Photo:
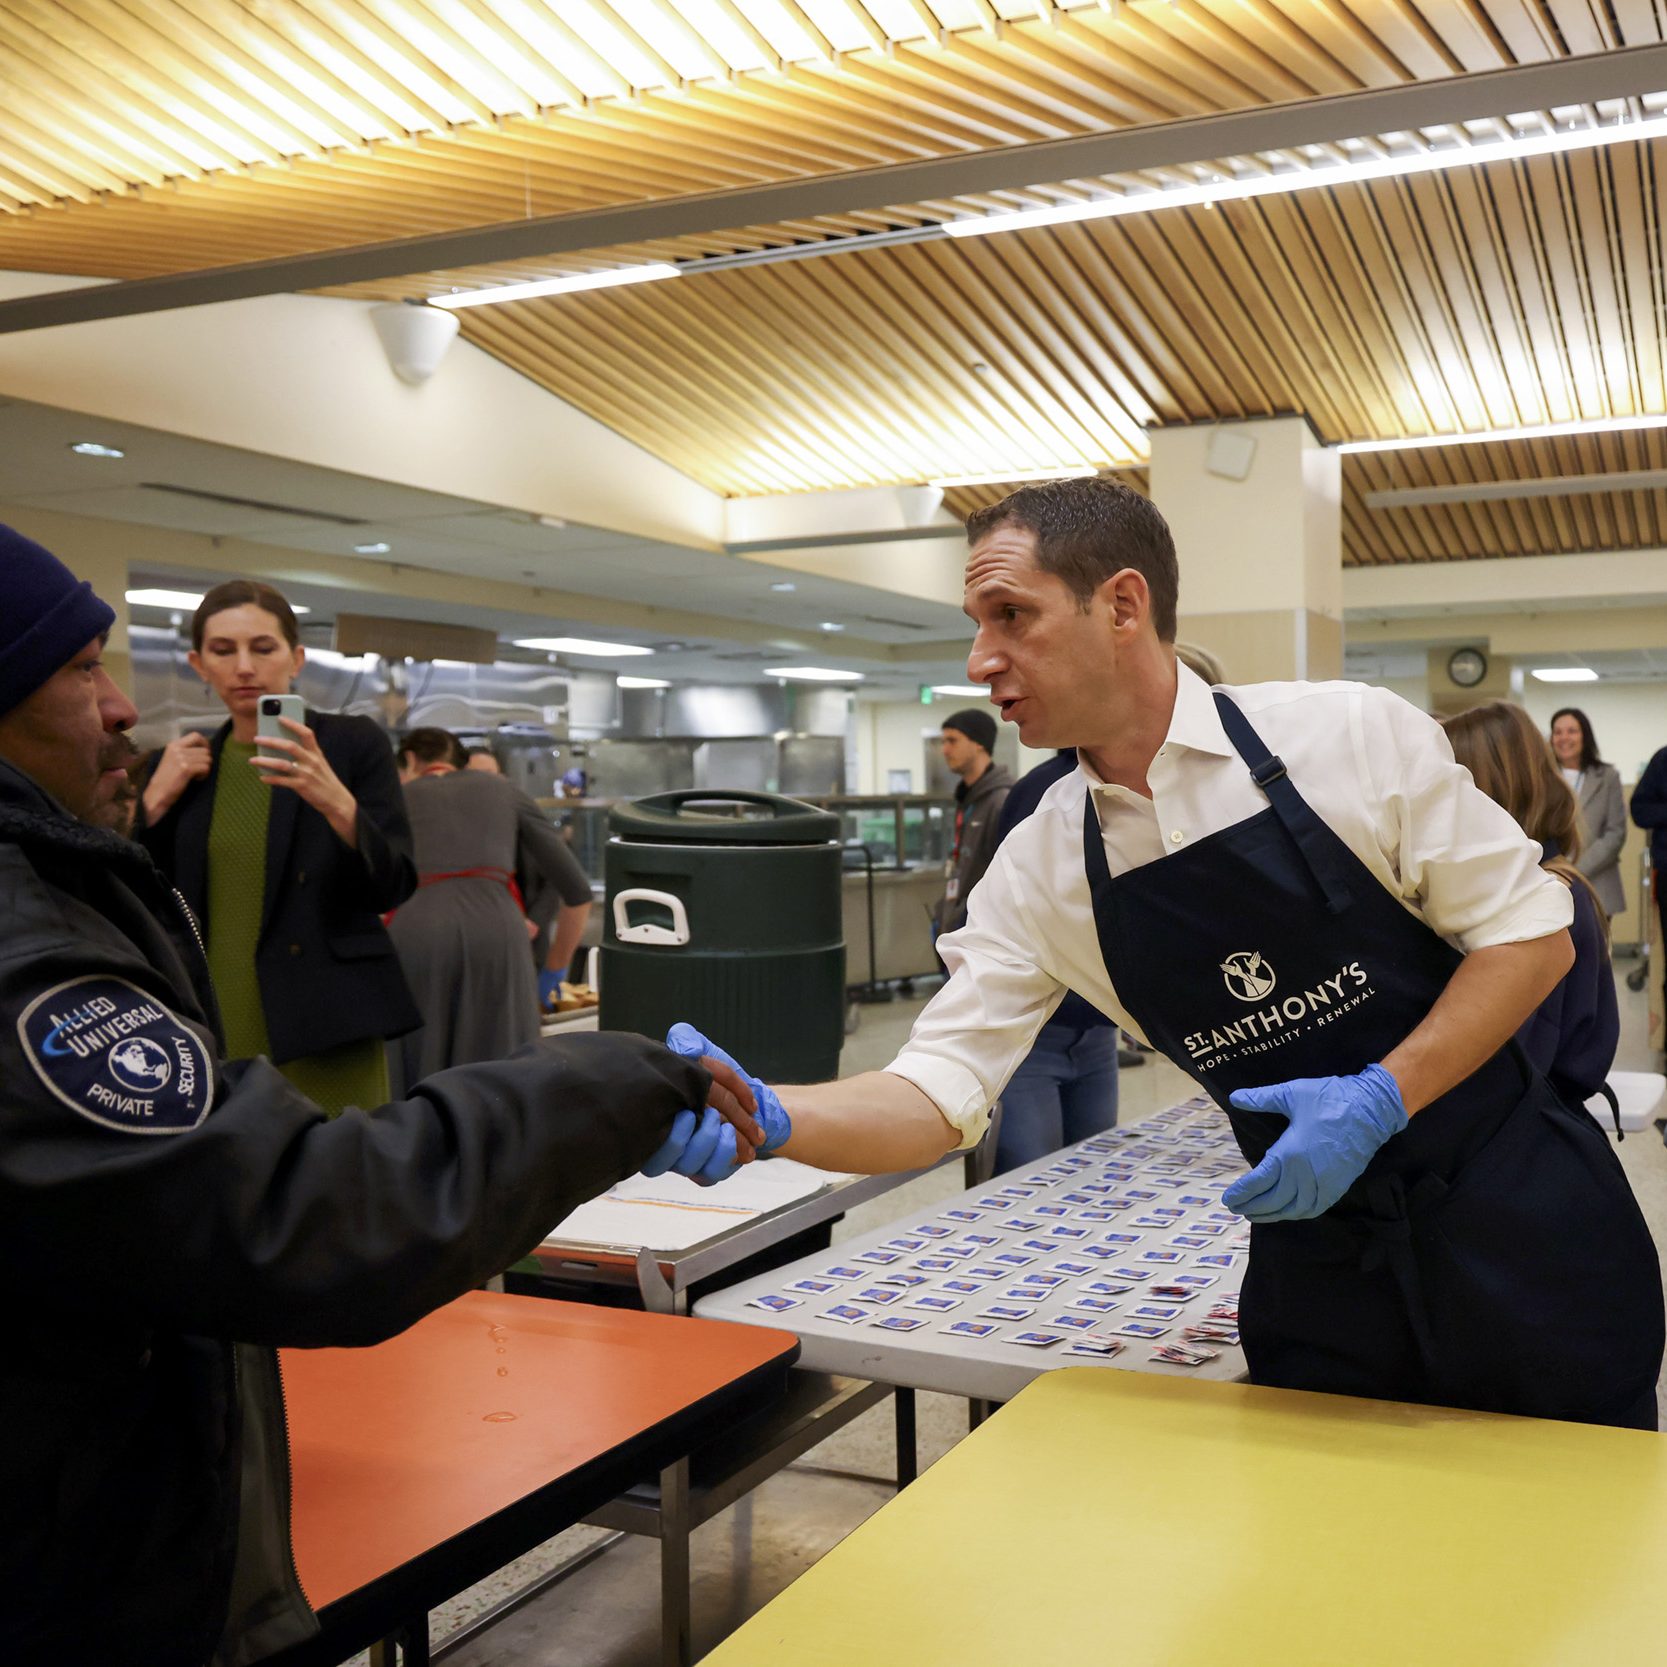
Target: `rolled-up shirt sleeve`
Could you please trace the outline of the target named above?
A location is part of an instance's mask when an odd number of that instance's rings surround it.
[[[1039,963],[1039,943],[1026,907],[1018,862],[1028,842],[1017,836],[1001,846],[992,865],[971,895],[967,924],[938,939],[938,947],[951,976],[917,1018],[907,1043],[886,1070],[910,1081],[925,1092],[960,1135],[961,1150],[976,1145],[988,1126],[990,1109],[1064,995],[1064,986]]]
[[[1455,762],[1448,739],[1438,723],[1388,691],[1367,688],[1357,709],[1362,730],[1357,746],[1370,802],[1378,807],[1380,843],[1399,880],[1402,896],[1415,905],[1427,923],[1465,952],[1547,936],[1570,926],[1573,910],[1569,889],[1540,867],[1543,853],[1508,812],[1477,788],[1468,771]]]

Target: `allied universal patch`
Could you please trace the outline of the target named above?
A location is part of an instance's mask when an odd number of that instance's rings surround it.
[[[204,1119],[213,1101],[213,1058],[198,1035],[163,1003],[124,980],[107,976],[92,976],[63,982],[33,1000],[16,1023],[23,1050],[41,1081],[58,1100],[94,1122],[132,1134],[174,1134],[194,1128]]]

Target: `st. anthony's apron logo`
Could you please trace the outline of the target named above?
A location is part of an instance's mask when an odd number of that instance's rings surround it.
[[[1275,988],[1276,976],[1259,951],[1240,951],[1232,954],[1220,965],[1229,992],[1242,1001],[1251,1002],[1265,999]]]
[[[1191,1064],[1205,1072],[1230,1061],[1284,1046],[1321,1027],[1335,1022],[1368,1000],[1376,992],[1359,961],[1352,961],[1331,976],[1298,993],[1271,1000],[1222,1024],[1186,1035],[1183,1040]],[[1233,952],[1220,966],[1228,990],[1243,1003],[1262,1002],[1273,993],[1277,980],[1273,969],[1257,951]]]
[[[55,1098],[92,1121],[126,1132],[149,1134],[177,1133],[195,1127],[207,1113],[214,1091],[212,1059],[200,1037],[164,1004],[121,978],[92,977],[68,981],[43,993],[30,1003],[18,1021],[18,1034],[25,1053],[40,1080]]]

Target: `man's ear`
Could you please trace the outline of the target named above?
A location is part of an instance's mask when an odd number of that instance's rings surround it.
[[[1150,589],[1144,576],[1135,568],[1122,568],[1102,583],[1095,594],[1095,600],[1107,613],[1114,628],[1120,630],[1137,629],[1150,617]]]

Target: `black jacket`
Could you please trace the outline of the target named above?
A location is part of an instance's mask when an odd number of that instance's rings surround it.
[[[417,878],[402,790],[387,739],[369,718],[306,711],[306,719],[331,767],[358,802],[357,850],[345,846],[322,815],[289,790],[273,790],[267,839],[266,879],[261,932],[254,953],[273,1060],[278,1064],[366,1038],[400,1036],[422,1022],[381,917],[413,894]],[[231,727],[229,719],[212,738],[214,770],[190,784],[160,822],[135,834],[202,922],[207,922],[208,842],[218,770]]]
[[[402,1102],[328,1121],[267,1062],[219,1060],[207,971],[188,916],[140,847],[75,822],[24,775],[0,762],[0,1336],[0,1658],[8,1667],[99,1662],[148,1667],[247,1662],[306,1635],[315,1625],[295,1582],[288,1546],[288,1462],[274,1346],[351,1346],[387,1338],[527,1253],[563,1214],[641,1166],[683,1106],[703,1103],[709,1079],[697,1066],[642,1038],[604,1033],[539,1044],[508,1060],[437,1073]]]
[[[956,930],[966,923],[969,894],[989,867],[998,844],[997,824],[1014,779],[1004,766],[991,763],[975,783],[958,782],[955,790],[956,810],[956,844],[945,873],[956,894],[952,898],[947,890],[937,905],[934,918],[940,934]]]
[[[1662,748],[1653,755],[1635,787],[1630,802],[1631,817],[1639,827],[1650,832],[1650,849],[1652,865],[1661,875],[1667,875],[1667,748]],[[1657,878],[1658,896],[1667,885],[1667,879]]]

